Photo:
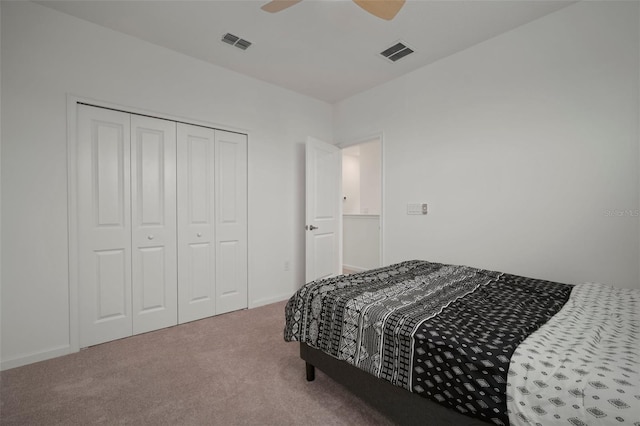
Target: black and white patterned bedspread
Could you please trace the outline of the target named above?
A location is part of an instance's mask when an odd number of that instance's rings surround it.
[[[507,374],[511,356],[520,342],[546,322],[566,303],[573,286],[468,267],[413,260],[357,274],[310,282],[301,288],[289,301],[286,307],[285,340],[303,342],[334,357],[345,361],[378,377],[465,414],[498,424],[508,424],[506,397]]]

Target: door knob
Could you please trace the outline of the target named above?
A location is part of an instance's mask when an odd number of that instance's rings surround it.
[[[202,237],[202,233],[198,232],[197,235],[197,237]]]
[[[312,231],[316,229],[317,229],[319,228],[313,225],[311,225],[307,228]]]
[[[152,235],[148,235],[148,240],[153,240],[154,238],[154,236]]]

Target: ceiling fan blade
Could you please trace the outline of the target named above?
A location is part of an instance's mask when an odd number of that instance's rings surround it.
[[[368,12],[381,19],[390,20],[394,18],[403,6],[406,0],[353,0],[356,4]]]
[[[273,0],[268,3],[262,6],[261,9],[267,12],[271,13],[275,13],[283,10],[298,3],[303,0]]]

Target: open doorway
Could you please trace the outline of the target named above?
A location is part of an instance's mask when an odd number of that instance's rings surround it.
[[[342,153],[342,174],[343,202],[342,207],[343,221],[343,274],[363,271],[381,266],[381,224],[382,202],[382,149],[380,136],[343,148]]]

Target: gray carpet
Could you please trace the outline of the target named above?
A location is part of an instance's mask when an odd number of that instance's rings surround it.
[[[315,382],[305,382],[304,363],[298,356],[298,344],[283,342],[284,302],[258,308],[226,314],[89,348],[74,354],[2,372],[0,378],[0,425],[85,425],[90,424],[187,425],[391,425],[390,421],[317,370]]]

